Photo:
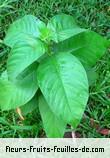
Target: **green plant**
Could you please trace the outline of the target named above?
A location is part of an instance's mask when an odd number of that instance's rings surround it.
[[[0,106],[2,110],[7,110],[14,109],[20,107],[23,114],[26,114],[39,107],[45,130],[48,137],[62,137],[65,131],[66,125],[69,124],[75,129],[79,123],[84,112],[85,107],[87,103],[89,94],[88,89],[88,78],[91,85],[91,76],[94,75],[92,68],[95,65],[99,58],[103,56],[109,44],[109,41],[101,36],[94,32],[89,30],[83,29],[77,26],[72,16],[62,14],[54,16],[48,23],[47,26],[41,21],[35,17],[31,15],[27,15],[20,19],[14,22],[10,27],[4,40],[4,42],[7,46],[11,47],[11,51],[8,58],[7,63],[7,70],[1,75],[0,82]]]

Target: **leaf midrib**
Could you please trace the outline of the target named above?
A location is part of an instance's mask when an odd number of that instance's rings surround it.
[[[60,72],[58,68],[56,67],[56,63],[59,68],[59,64],[58,66],[57,61],[55,54],[54,56],[50,58],[53,59],[51,61],[54,66],[57,73],[56,73],[58,77],[61,82],[62,88],[64,92],[65,98],[69,108],[71,114],[71,110],[68,100],[67,95],[65,89],[63,85],[64,85],[62,80],[59,74],[60,74]],[[67,106],[63,107],[66,108],[66,107]],[[64,109],[64,111],[65,111],[65,110]]]

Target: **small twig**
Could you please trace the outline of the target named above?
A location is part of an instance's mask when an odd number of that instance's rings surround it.
[[[25,120],[23,116],[20,108],[17,108],[16,111],[18,114],[21,120]]]

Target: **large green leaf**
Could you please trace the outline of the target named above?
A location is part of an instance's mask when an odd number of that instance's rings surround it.
[[[47,26],[51,31],[51,37],[53,41],[57,42],[62,41],[70,37],[85,31],[85,29],[83,29],[77,26],[73,17],[69,15],[63,14],[59,14],[61,15],[57,15],[50,19],[50,21],[49,21]]]
[[[57,53],[59,54],[54,54],[53,56],[49,57],[43,61],[42,61],[37,70],[38,82],[38,83],[43,94],[53,113],[68,123],[72,123],[73,127],[76,127],[77,123],[81,118],[85,108],[88,98],[88,82],[86,73],[82,65],[78,60],[77,58],[72,55],[68,53],[67,54],[61,53]]]
[[[35,62],[28,66],[25,70],[20,73],[20,76],[19,74],[17,78],[15,79],[20,80],[21,80],[25,78],[27,76],[34,71],[36,71],[38,67],[39,64],[36,60]]]
[[[22,43],[24,44],[19,43],[14,47],[13,48],[10,54],[9,53],[9,57],[7,63],[7,71],[10,79],[14,79],[15,78],[25,69],[31,64],[38,59],[45,53],[45,48],[46,50],[45,46],[40,40],[32,39],[33,40],[29,43],[31,44],[26,44]]]
[[[43,96],[40,96],[39,99],[39,108],[43,122],[44,128],[46,132],[47,137],[58,138],[56,137],[60,138],[58,137],[63,137],[65,131],[66,125],[64,122],[65,121],[63,121],[54,114],[51,110]]]
[[[108,45],[108,41],[103,37],[94,32],[90,31],[85,31],[87,32],[84,32],[70,38],[55,45],[54,46],[54,51],[57,52],[62,52],[69,53],[67,52],[71,53],[77,57],[83,64],[84,65],[87,67],[91,67],[91,66],[95,65],[99,58],[103,56],[106,50]]]
[[[87,77],[88,77],[89,86],[92,86],[96,81],[98,77],[98,73],[92,68],[86,68]]]
[[[35,110],[38,106],[38,98],[36,94],[31,100],[24,105],[20,107],[21,111],[21,113],[24,115],[28,115],[26,114],[30,113]]]
[[[14,109],[27,103],[35,94],[38,88],[38,86],[36,76],[36,69],[34,70],[30,73],[18,80],[16,80],[13,82],[9,81],[7,76],[5,72],[5,74],[1,76],[0,81],[0,106],[2,110],[5,110]]]
[[[18,20],[17,20],[11,24],[4,40],[4,43],[9,46],[12,47],[17,43],[22,41],[25,42],[23,41],[28,41],[28,43],[31,39],[31,38],[35,37],[36,39],[36,37],[40,38],[42,35],[42,29],[45,30],[46,28],[46,27],[45,23],[44,23],[35,17],[36,16],[31,15],[27,15],[22,18]]]
[[[110,39],[108,39],[108,46],[110,49]]]

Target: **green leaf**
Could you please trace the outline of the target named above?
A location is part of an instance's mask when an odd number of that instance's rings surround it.
[[[108,48],[110,48],[110,38],[109,40],[108,38],[107,43]]]
[[[15,82],[13,82],[9,81],[7,76],[5,72],[0,79],[0,106],[2,110],[7,110],[14,109],[27,103],[35,94],[38,88],[38,86],[36,76],[36,69],[34,70],[30,73],[25,76],[25,77],[20,80],[15,80]]]
[[[20,76],[19,74],[17,78],[15,79],[20,80],[21,80],[25,78],[27,76],[34,71],[36,71],[38,67],[39,64],[36,60],[35,62],[28,66],[25,70],[20,73]]]
[[[98,77],[98,75],[96,71],[92,68],[93,69],[89,68],[86,68],[87,77],[88,77],[89,86],[93,85],[97,79]]]
[[[51,37],[53,41],[58,42],[62,41],[82,32],[86,30],[84,29],[83,29],[77,26],[73,17],[69,15],[63,14],[59,14],[61,15],[57,15],[50,19],[50,21],[49,21],[47,26],[51,31]]]
[[[21,111],[21,113],[24,115],[28,115],[26,114],[30,113],[35,110],[38,106],[38,97],[35,95],[29,102],[24,105],[20,107]]]
[[[46,50],[45,46],[40,40],[32,39],[33,40],[29,43],[31,44],[23,44],[19,43],[14,47],[13,48],[10,54],[9,53],[9,57],[7,63],[7,71],[10,79],[14,79],[25,69],[31,64],[35,61],[39,59],[43,54],[44,56],[44,54]]]
[[[43,122],[44,126],[44,128],[46,132],[47,137],[56,138],[63,137],[65,130],[66,124],[61,119],[56,116],[55,115],[51,110],[43,96],[40,96],[39,99],[39,108]]]
[[[11,24],[6,35],[5,40],[4,38],[4,43],[9,46],[12,47],[17,43],[23,41],[21,42],[28,41],[28,43],[31,39],[32,38],[36,37],[39,38],[42,36],[42,32],[41,30],[45,28],[46,28],[46,27],[45,23],[44,23],[35,17],[36,16],[31,15],[27,15],[22,18],[18,20],[17,20]]]
[[[79,59],[80,59],[80,60],[84,66],[89,67],[94,66],[98,60],[99,60],[101,56],[102,57],[107,49],[108,44],[107,40],[103,37],[94,32],[90,31],[86,31],[86,32],[81,33],[64,41],[59,43],[54,46],[54,51],[57,52],[62,52],[69,53],[67,52],[71,53]]]
[[[72,55],[68,53],[67,54],[61,53],[57,53],[59,54],[54,54],[53,56],[49,57],[41,62],[37,70],[37,74],[38,82],[40,88],[46,100],[54,114],[61,118],[63,120],[68,123],[72,123],[73,127],[76,127],[77,122],[81,119],[83,113],[88,99],[88,82],[86,73],[82,65],[78,60],[77,58]]]
[[[32,126],[28,126],[22,125],[24,126],[18,125],[20,126],[14,125],[15,126],[11,125],[10,128],[17,131],[25,131],[23,130],[28,131],[32,131],[33,130],[33,126],[31,125]]]

